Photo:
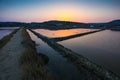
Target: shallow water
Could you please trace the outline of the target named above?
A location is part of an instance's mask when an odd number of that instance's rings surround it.
[[[80,74],[76,67],[74,66],[64,58],[60,55],[59,54],[59,53],[55,51],[55,50],[50,47],[40,39],[35,36],[34,34],[29,31],[28,31],[32,39],[32,40],[36,42],[37,46],[36,45],[37,51],[38,53],[42,53],[48,56],[49,60],[48,65],[47,65],[49,69],[54,75],[58,77],[59,80],[80,80],[81,78]]]
[[[87,32],[96,30],[98,29],[86,29],[81,28],[77,29],[72,29],[58,30],[54,30],[40,29],[34,29],[34,31],[37,31],[35,32],[45,35],[43,36],[52,37],[63,37],[76,34]]]
[[[1,39],[5,36],[11,33],[13,30],[0,30],[0,39]]]
[[[20,27],[0,27],[0,31],[2,28],[2,30],[4,29],[8,30],[6,29],[18,29]]]
[[[93,62],[102,66],[103,66],[108,69],[118,74],[119,76],[120,74],[120,32],[113,31],[107,30],[99,32],[92,34],[91,34],[81,37],[71,39],[60,42],[57,43],[59,43],[66,47],[67,48],[68,48],[77,53],[84,56],[85,57],[86,57]]]

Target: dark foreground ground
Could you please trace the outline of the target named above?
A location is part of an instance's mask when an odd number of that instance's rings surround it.
[[[0,80],[56,80],[56,78],[51,74],[46,65],[49,60],[48,57],[40,53],[38,55],[35,46],[36,46],[34,41],[32,41],[30,37],[25,28],[21,28],[10,34],[10,36],[8,36],[1,40],[0,46],[3,42],[4,43],[0,48]],[[71,38],[75,36],[81,36],[90,34],[94,33],[105,30],[103,29],[99,30],[89,32],[76,35],[69,36],[60,38],[49,38],[33,31],[31,30],[29,30],[45,42],[51,47],[60,53],[60,55],[61,55],[73,64],[78,70],[80,72],[81,80],[120,80],[120,79],[117,75],[106,69],[93,63],[86,58],[72,51],[57,43],[56,43],[57,41],[66,39]]]

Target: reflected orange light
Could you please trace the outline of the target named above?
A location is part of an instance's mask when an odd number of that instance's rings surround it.
[[[87,29],[69,29],[67,30],[62,30],[54,31],[54,35],[58,37],[62,37],[72,35],[82,33],[90,31]]]
[[[75,32],[72,30],[58,30],[60,31],[56,31],[56,35],[61,36],[66,36],[71,35]]]
[[[56,31],[52,30],[54,31],[42,29],[36,29],[35,31],[46,36],[51,37],[63,37],[77,34],[87,32],[92,30],[89,29],[74,29],[60,30],[54,30]]]

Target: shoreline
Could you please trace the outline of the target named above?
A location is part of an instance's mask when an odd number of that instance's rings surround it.
[[[3,37],[0,41],[0,50],[6,43],[7,45],[7,41],[8,43],[13,36],[19,29],[15,29],[14,31],[7,35]]]
[[[76,53],[70,50],[59,44],[54,41],[54,39],[49,38],[38,33],[34,31],[30,30],[30,31],[36,35],[36,36],[40,38],[50,46],[57,51],[64,57],[69,61],[75,65],[78,69],[79,70],[81,71],[82,69],[84,72],[84,69],[88,71],[88,75],[91,74],[98,76],[97,77],[97,79],[104,80],[119,80],[120,79],[119,76],[118,76],[112,72],[98,65],[97,65],[94,63],[90,61],[86,58],[80,55],[79,55]]]
[[[53,76],[49,72],[46,67],[45,64],[47,64],[48,59],[47,56],[44,55],[40,53],[38,54],[35,47],[35,42],[33,41],[32,40],[29,35],[27,31],[25,30],[27,29],[23,29],[22,32],[23,39],[22,43],[24,48],[25,48],[25,50],[22,54],[20,61],[20,63],[23,69],[23,74],[24,72],[23,76],[23,80],[39,80],[37,79],[46,80],[55,80]]]
[[[1,50],[0,48],[0,80],[40,80],[38,79],[43,80],[56,80],[53,75],[49,72],[45,64],[47,64],[46,56],[42,55],[43,54],[38,54],[36,51],[35,44],[31,39],[29,35],[25,29],[26,28],[20,28],[11,38],[2,48]]]

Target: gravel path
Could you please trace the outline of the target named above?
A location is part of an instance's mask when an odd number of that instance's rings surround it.
[[[22,68],[20,68],[19,60],[21,55],[21,54],[24,50],[23,46],[21,45],[22,37],[22,29],[21,29],[15,34],[14,35],[10,41],[1,49],[0,50],[0,80],[23,80],[21,79],[22,77]]]

